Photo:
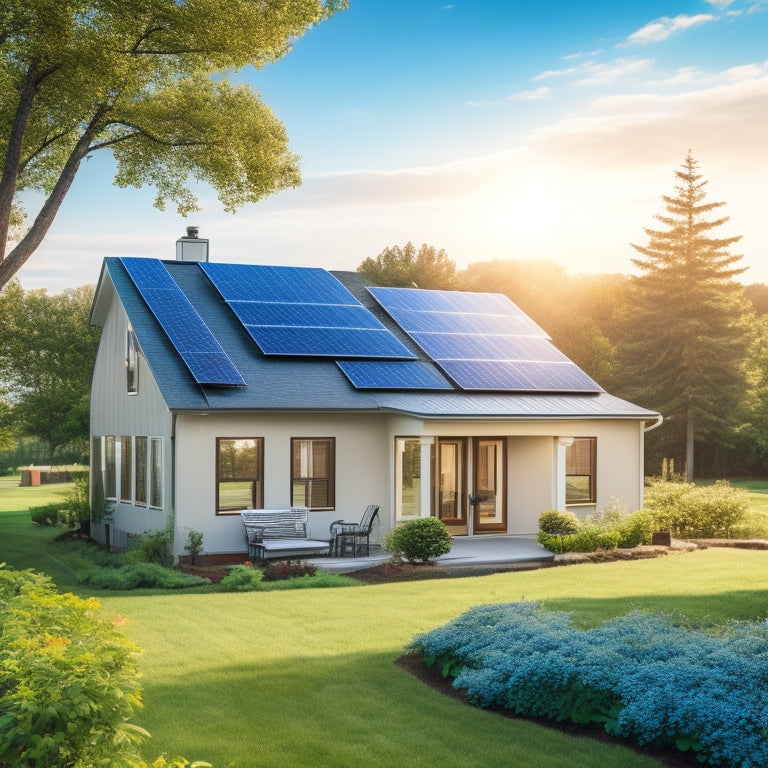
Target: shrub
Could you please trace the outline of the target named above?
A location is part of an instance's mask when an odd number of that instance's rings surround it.
[[[260,590],[263,577],[263,572],[260,570],[247,565],[237,565],[232,568],[229,573],[219,583],[219,588],[223,591],[232,591],[241,592]]]
[[[444,675],[454,677],[453,687],[465,690],[470,701],[481,706],[501,706],[524,716],[600,724],[609,733],[656,746],[674,746],[683,751],[694,751],[699,762],[741,768],[768,766],[768,732],[765,728],[768,697],[764,682],[768,677],[768,622],[732,624],[716,634],[682,629],[663,616],[633,613],[589,630],[574,629],[567,613],[543,611],[537,603],[478,606],[443,626],[415,639],[410,648],[421,653],[427,665],[438,666]]]
[[[89,524],[91,516],[91,510],[89,498],[89,477],[87,472],[73,473],[72,486],[66,495],[63,507],[66,515],[65,524],[72,528],[79,527],[83,529]]]
[[[141,705],[137,664],[138,648],[112,626],[98,618],[99,604],[92,598],[84,600],[71,594],[57,594],[49,578],[31,571],[16,572],[0,567],[0,759],[1,768],[38,768],[43,765],[52,768],[105,765],[111,768],[129,768],[137,758],[137,746],[149,734],[127,721]]]
[[[263,581],[268,582],[291,579],[291,578],[314,577],[319,569],[314,564],[302,561],[278,561],[271,562],[262,568]]]
[[[192,564],[194,564],[198,555],[200,555],[203,551],[203,532],[193,529],[188,529],[184,549],[190,556]]]
[[[65,524],[65,514],[61,503],[49,503],[51,504],[42,505],[29,508],[30,517],[33,525],[38,526],[59,526]]]
[[[386,538],[386,549],[398,557],[403,557],[409,561],[416,563],[427,563],[430,559],[446,554],[451,550],[452,540],[446,525],[436,517],[425,517],[407,522],[396,528]]]
[[[670,530],[675,536],[688,538],[703,537],[709,538],[730,536],[732,528],[743,519],[749,508],[749,494],[745,490],[732,488],[727,482],[720,482],[710,486],[698,486],[688,483],[673,483],[653,480],[645,489],[645,509],[652,513],[657,530]]]
[[[731,527],[731,537],[741,539],[768,539],[768,512],[753,510],[749,510],[740,521]]]
[[[555,536],[574,534],[579,530],[580,522],[576,515],[571,512],[562,512],[558,510],[549,510],[540,515],[538,523],[540,531]]]
[[[174,589],[187,588],[207,584],[206,580],[194,575],[185,573],[167,568],[156,563],[144,562],[133,562],[117,567],[110,567],[102,568],[94,567],[86,570],[79,575],[80,582],[96,589],[116,590],[120,591],[144,588]]]
[[[140,536],[132,537],[129,549],[129,555],[131,559],[141,562],[154,563],[164,566],[169,566],[172,562],[170,547],[170,535],[163,529],[144,533]]]

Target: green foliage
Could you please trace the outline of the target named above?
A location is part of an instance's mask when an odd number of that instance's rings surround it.
[[[577,532],[580,526],[580,521],[574,513],[570,512],[563,512],[556,510],[550,510],[541,514],[538,523],[540,531],[554,536],[572,534]]]
[[[129,557],[139,562],[154,563],[166,567],[172,564],[173,560],[171,553],[171,541],[170,534],[165,530],[146,531],[140,536],[132,537],[129,546]]]
[[[630,548],[650,543],[654,527],[654,520],[652,514],[642,511],[630,514],[624,505],[612,499],[606,506],[581,521],[573,513],[553,510],[541,514],[539,524],[540,530],[537,539],[544,547],[555,553],[576,552],[593,552],[599,549]]]
[[[0,567],[0,764],[2,768],[79,768],[102,765],[112,768],[132,768],[138,744],[149,734],[128,722],[141,705],[137,664],[137,648],[113,627],[98,618],[99,603],[93,599],[84,600],[70,594],[57,594],[48,577],[30,571],[16,572]]]
[[[749,510],[739,522],[732,525],[731,530],[731,537],[735,539],[749,540],[750,539],[757,539],[768,540],[768,512],[761,511]]]
[[[261,589],[261,584],[263,577],[263,572],[260,570],[247,565],[237,565],[232,568],[227,576],[219,582],[218,586],[221,591],[244,592],[253,591]]]
[[[740,237],[715,237],[712,232],[729,220],[725,217],[708,220],[705,216],[725,203],[706,201],[705,183],[690,152],[675,175],[678,181],[673,196],[663,196],[667,214],[654,216],[662,224],[660,229],[646,229],[648,245],[632,245],[641,256],[632,260],[640,274],[631,280],[632,291],[627,307],[627,340],[622,346],[623,367],[626,375],[626,390],[618,393],[664,414],[667,422],[648,436],[666,456],[687,457],[687,480],[693,480],[693,439],[704,445],[709,439],[724,444],[738,425],[738,408],[745,386],[743,362],[748,342],[748,308],[738,276],[746,270],[738,264],[742,257],[728,250]]]
[[[62,503],[51,503],[28,508],[33,526],[59,526],[66,525],[67,516]]]
[[[674,483],[652,480],[645,490],[645,508],[652,516],[657,530],[669,530],[676,536],[686,538],[707,538],[730,537],[735,526],[741,522],[749,507],[749,494],[744,490],[731,487],[727,482],[718,482],[713,485],[699,486],[689,483]]]
[[[431,559],[451,552],[452,540],[446,525],[436,517],[424,517],[407,522],[393,530],[386,538],[386,549],[396,556],[402,557],[413,563],[426,563]]]
[[[24,291],[18,281],[12,281],[0,294],[0,380],[8,384],[14,393],[6,419],[17,434],[37,437],[48,446],[48,455],[52,457],[57,447],[80,442],[87,446],[89,433],[89,405],[91,378],[101,331],[88,323],[93,296],[93,286],[85,286],[50,296],[45,290]],[[0,147],[2,143],[2,122],[0,118]]]
[[[364,260],[356,270],[374,285],[412,288],[449,290],[456,287],[456,266],[443,249],[437,251],[435,247],[422,244],[418,252],[412,242],[408,242],[404,247],[394,246],[385,248],[375,259],[370,257]]]
[[[207,582],[200,577],[165,567],[155,562],[131,562],[115,567],[93,567],[85,569],[78,575],[81,583],[95,589],[114,590],[120,591],[144,588],[169,589],[181,589],[203,585]]]
[[[190,555],[192,564],[194,564],[197,558],[203,551],[203,532],[195,529],[190,529],[187,532],[184,550]]]
[[[120,187],[152,185],[158,190],[155,205],[162,209],[169,200],[183,216],[198,208],[190,180],[211,184],[228,211],[300,183],[298,158],[289,151],[285,130],[256,92],[229,83],[228,74],[249,66],[259,68],[282,57],[302,34],[347,4],[342,0],[279,0],[270,4],[226,1],[60,4],[37,0],[6,0],[3,6],[3,30],[11,32],[0,36],[0,131],[0,157],[4,158],[3,178],[12,180],[0,201],[0,286],[5,284],[33,252],[50,227],[67,190],[86,157],[99,150],[111,151],[117,163],[115,183]],[[14,198],[25,189],[41,191],[49,198],[27,232],[3,260]]]

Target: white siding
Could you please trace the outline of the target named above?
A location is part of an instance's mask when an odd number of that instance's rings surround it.
[[[91,436],[115,435],[118,440],[121,435],[159,437],[163,439],[163,508],[159,509],[122,503],[116,505],[114,527],[124,533],[134,534],[165,527],[168,515],[172,513],[172,445],[171,436],[172,418],[143,355],[139,353],[138,368],[138,393],[129,395],[127,391],[125,358],[128,321],[122,305],[116,300],[111,302],[105,318],[93,376],[91,394]],[[99,525],[93,535],[102,536],[103,531]]]
[[[177,554],[182,554],[187,529],[203,530],[205,551],[213,553],[236,553],[245,551],[244,529],[239,514],[219,515],[215,514],[216,437],[264,437],[264,508],[284,508],[290,504],[291,482],[291,437],[335,437],[335,510],[310,512],[309,537],[328,540],[330,523],[335,520],[359,521],[366,504],[380,504],[382,520],[389,520],[389,501],[391,493],[389,478],[390,460],[386,420],[374,415],[326,414],[211,414],[205,416],[179,415],[176,426],[176,526]],[[372,540],[380,538],[381,526]]]

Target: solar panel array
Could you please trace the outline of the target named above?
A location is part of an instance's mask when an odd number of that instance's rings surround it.
[[[216,385],[245,385],[245,381],[203,320],[160,261],[149,259],[125,257],[121,262],[146,304],[159,323],[194,378],[199,384]]]
[[[502,294],[493,294],[377,287],[368,289],[371,294],[395,321],[450,378],[456,385],[465,390],[529,391],[546,392],[601,392],[602,388],[552,345],[544,331]]]
[[[415,359],[414,355],[387,329],[331,274],[321,268],[297,268],[256,265],[240,265],[203,262],[199,265],[264,354],[274,356],[382,359]]]

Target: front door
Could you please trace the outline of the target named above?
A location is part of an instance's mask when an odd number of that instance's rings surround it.
[[[475,533],[506,532],[507,528],[505,489],[505,441],[497,438],[473,438],[473,490],[469,500],[473,510],[473,528]]]
[[[439,438],[436,445],[436,474],[435,515],[447,525],[452,535],[466,535],[468,531],[467,516],[467,489],[466,485],[467,443],[466,438]]]
[[[436,450],[433,454],[434,500],[434,514],[448,526],[452,535],[465,535],[469,534],[468,515],[472,513],[472,531],[477,534],[507,532],[506,502],[505,439],[495,438],[439,438],[436,443]]]

